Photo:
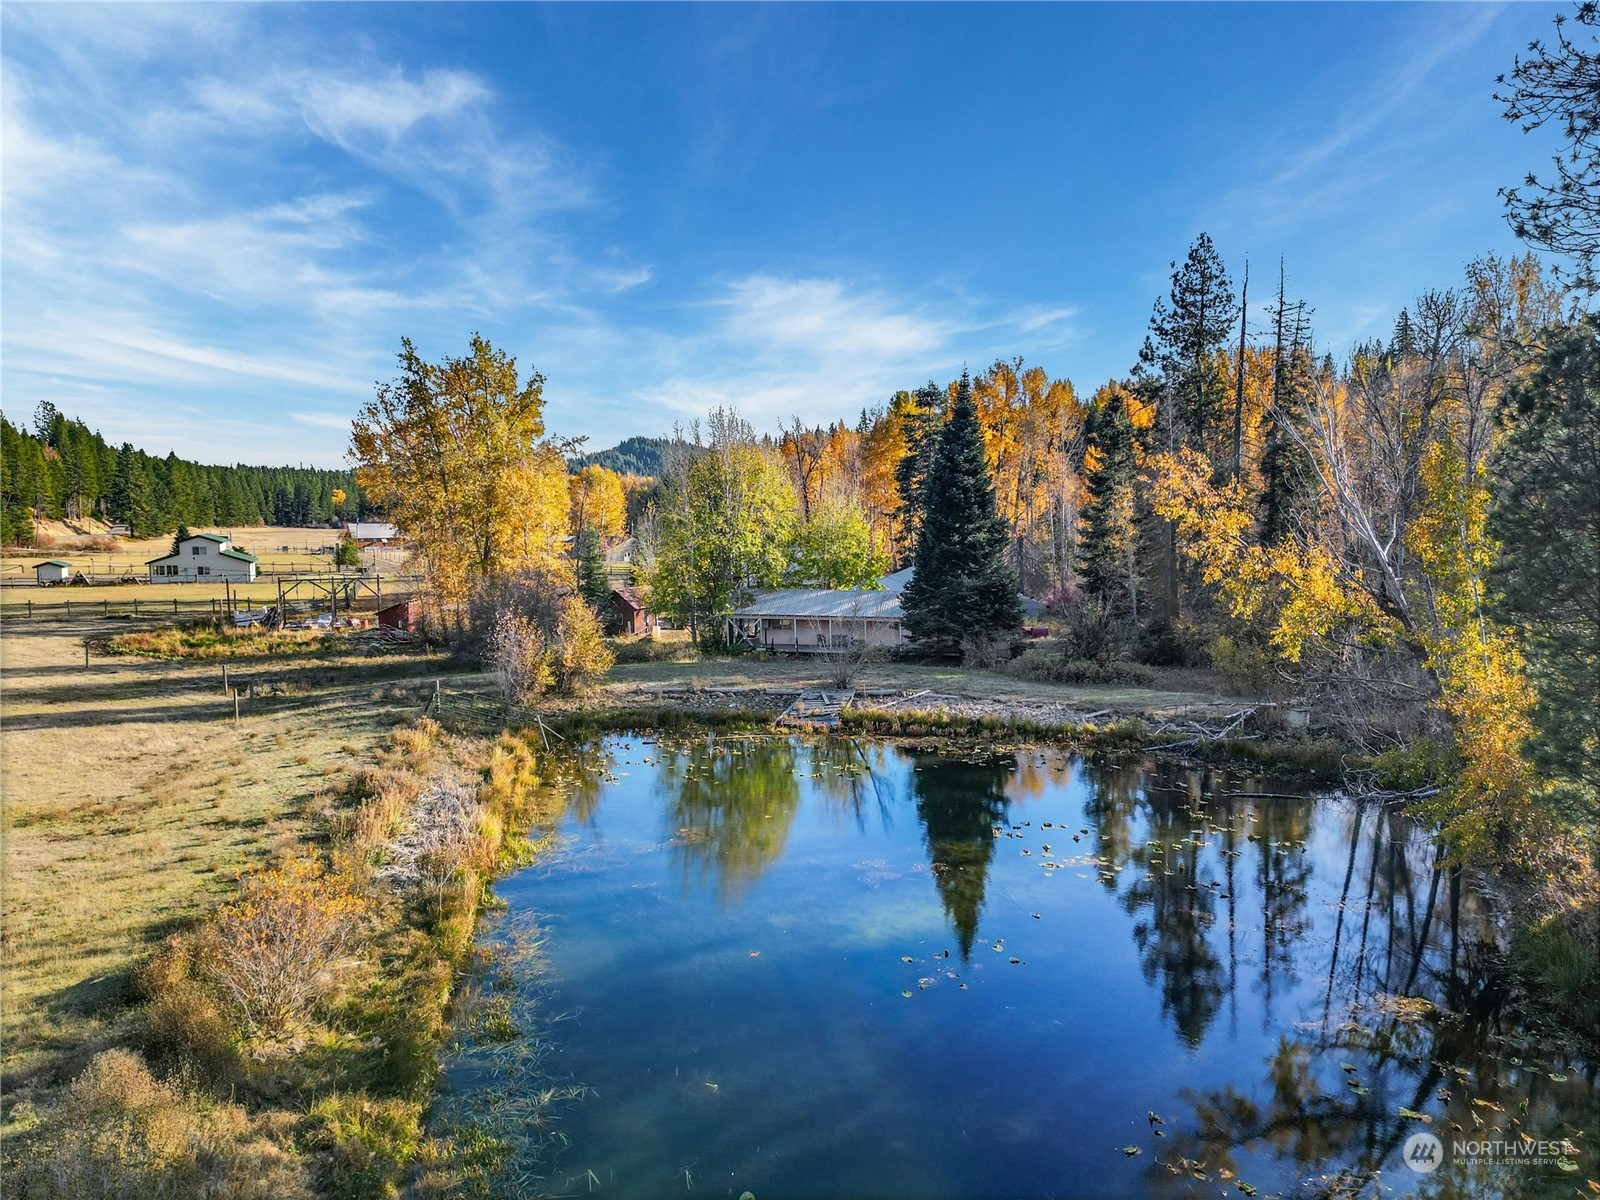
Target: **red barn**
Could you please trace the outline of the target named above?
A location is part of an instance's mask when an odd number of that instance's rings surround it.
[[[610,628],[621,634],[638,635],[649,633],[654,622],[637,588],[625,585],[613,585],[610,591],[608,621]]]

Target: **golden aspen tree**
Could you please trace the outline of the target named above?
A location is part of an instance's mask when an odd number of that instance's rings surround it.
[[[360,485],[389,515],[410,542],[433,602],[454,615],[453,625],[462,627],[465,606],[487,582],[526,568],[560,563],[569,512],[563,442],[545,438],[542,392],[544,377],[535,371],[519,381],[516,360],[475,333],[468,356],[424,362],[409,339],[402,339],[399,377],[379,388],[353,423],[350,453]]]

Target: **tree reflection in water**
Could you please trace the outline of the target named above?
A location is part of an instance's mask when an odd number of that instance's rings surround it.
[[[1009,805],[1006,789],[1017,762],[1009,757],[985,761],[918,755],[912,769],[912,790],[940,900],[954,931],[963,962],[969,960],[984,901],[988,871],[995,852],[995,824],[1005,821]]]
[[[746,887],[782,854],[800,799],[798,772],[807,748],[789,740],[708,738],[703,741],[664,750],[658,765],[659,788],[666,801],[667,819],[675,831],[671,850],[685,888],[710,882],[722,903],[736,902]]]
[[[1545,1094],[1554,1087],[1543,1070],[1509,1071],[1493,1045],[1501,1027],[1501,996],[1492,968],[1488,916],[1475,890],[1442,863],[1424,831],[1402,813],[1345,802],[1250,797],[1248,780],[1168,763],[1138,768],[1094,766],[1087,814],[1102,882],[1131,916],[1141,965],[1185,1045],[1200,1046],[1224,1003],[1237,1000],[1240,959],[1253,963],[1244,984],[1259,995],[1262,1029],[1283,1028],[1254,1088],[1185,1089],[1188,1117],[1169,1120],[1151,1175],[1152,1187],[1187,1195],[1195,1182],[1243,1178],[1264,1157],[1298,1172],[1308,1194],[1352,1195],[1375,1186],[1409,1134],[1430,1127],[1441,1136],[1557,1138],[1581,1133],[1570,1124],[1573,1097],[1593,1088],[1575,1079],[1563,1104]],[[1493,1170],[1462,1161],[1428,1177],[1389,1178],[1382,1186],[1439,1195],[1539,1195],[1561,1171]],[[1343,844],[1330,932],[1308,908],[1313,862],[1307,847],[1318,812]],[[1309,998],[1301,976],[1308,969],[1320,974],[1313,1011],[1275,1012],[1281,997]],[[1445,1114],[1431,1126],[1406,1113],[1437,1113],[1442,1100]]]

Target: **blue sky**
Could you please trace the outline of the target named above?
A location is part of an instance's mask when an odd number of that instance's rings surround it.
[[[1256,320],[1283,256],[1293,293],[1314,305],[1318,345],[1335,353],[1390,328],[1397,309],[1422,289],[1453,285],[1472,256],[1516,251],[1495,190],[1546,162],[1551,145],[1504,122],[1490,92],[1519,49],[1549,31],[1557,5],[426,5],[6,5],[0,8],[3,43],[3,204],[0,208],[0,385],[14,422],[47,398],[116,439],[210,461],[342,463],[349,421],[409,335],[427,358],[463,352],[474,329],[545,374],[548,428],[604,446],[733,403],[765,429],[788,417],[850,419],[900,389],[1018,354],[1087,390],[1130,369],[1171,261],[1207,230],[1237,279],[1249,255]]]

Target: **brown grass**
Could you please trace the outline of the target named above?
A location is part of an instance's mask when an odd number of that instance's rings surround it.
[[[428,672],[427,661],[329,660],[274,662],[270,671],[291,691],[287,697],[246,704],[238,727],[215,664],[98,657],[84,670],[81,643],[100,623],[76,621],[34,625],[7,622],[0,630],[0,659],[5,685],[0,697],[0,884],[5,898],[0,925],[0,1024],[7,1106],[69,1075],[116,1032],[115,1003],[126,993],[129,964],[163,936],[213,908],[239,872],[315,835],[307,814],[328,801],[332,760],[368,752],[402,716],[421,707],[406,689],[397,700],[370,701],[369,670]]]

